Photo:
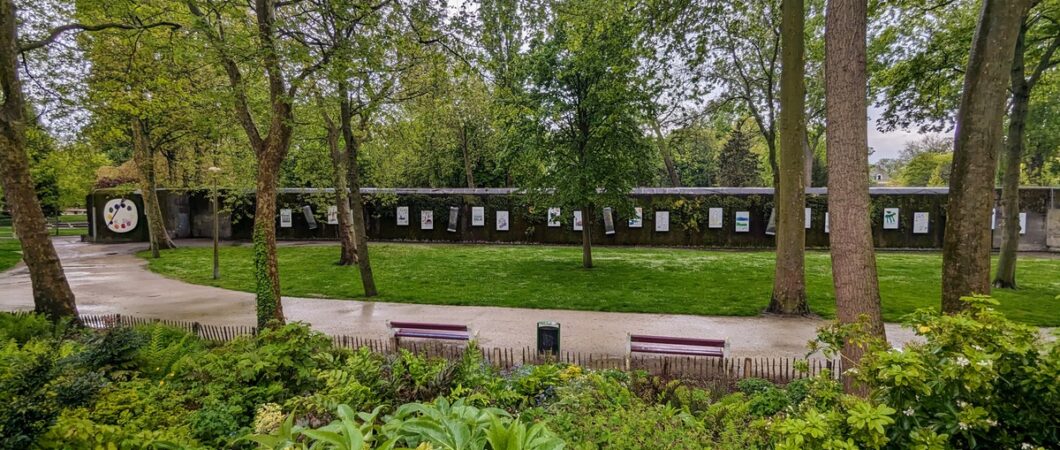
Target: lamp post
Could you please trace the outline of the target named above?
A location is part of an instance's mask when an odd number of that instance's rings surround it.
[[[212,185],[211,186],[211,198],[213,217],[213,280],[219,279],[219,220],[218,197],[218,180],[221,169],[215,166],[212,166],[207,169],[211,174]]]

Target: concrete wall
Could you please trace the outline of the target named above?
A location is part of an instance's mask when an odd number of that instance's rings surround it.
[[[581,233],[574,230],[567,210],[561,227],[547,227],[546,208],[530,206],[522,196],[508,189],[368,189],[363,190],[369,237],[376,240],[454,242],[503,242],[565,244],[580,244]],[[614,212],[615,234],[605,235],[601,212],[597,211],[593,231],[593,243],[611,245],[685,246],[721,248],[771,248],[775,239],[766,233],[767,222],[773,206],[771,188],[641,188],[631,194],[635,204],[643,209],[643,227],[629,228],[627,212]],[[945,220],[946,188],[871,188],[874,241],[878,248],[901,249],[936,249],[941,247]],[[333,204],[333,191],[329,189],[282,189],[278,207],[292,209],[292,227],[282,228],[277,217],[278,239],[337,240],[337,225],[326,224],[327,206]],[[1021,210],[1027,213],[1028,230],[1021,238],[1021,250],[1060,251],[1060,201],[1056,197],[1057,188],[1023,188],[1021,192]],[[212,219],[209,198],[203,191],[159,191],[169,232],[179,238],[212,236]],[[221,232],[222,238],[249,240],[252,233],[253,195],[227,194],[222,202]],[[808,189],[807,207],[811,209],[811,226],[807,230],[807,246],[815,248],[826,248],[829,240],[824,226],[828,192],[822,188]],[[136,231],[118,234],[99,226],[90,239],[100,242],[146,240],[146,219],[142,218]],[[113,191],[100,190],[89,196],[89,206],[98,205],[96,216],[107,200],[122,195]],[[913,234],[914,211],[929,213],[929,230],[923,234]],[[884,208],[899,208],[899,229],[883,229]],[[740,233],[733,230],[736,211],[747,211],[751,219],[749,232]],[[723,207],[723,228],[708,228],[708,209]],[[655,211],[669,211],[670,231],[655,232]],[[495,213],[500,210],[509,211],[510,227],[507,231],[495,230]],[[471,226],[471,210],[476,206],[486,208],[485,226]],[[433,210],[434,230],[420,229],[420,211]],[[408,227],[396,225],[397,206],[408,206],[410,218]],[[446,231],[451,206],[458,209],[458,226],[455,232]],[[306,205],[311,207],[318,228],[310,229],[301,210]],[[1000,208],[993,244],[1000,247]],[[127,194],[140,205],[139,194]]]

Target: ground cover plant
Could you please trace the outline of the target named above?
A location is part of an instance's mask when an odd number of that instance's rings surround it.
[[[372,261],[381,301],[414,303],[568,309],[602,311],[748,316],[758,315],[769,303],[775,259],[773,252],[740,252],[639,248],[599,248],[593,256],[597,266],[592,270],[579,270],[579,248],[547,246],[486,246],[379,243],[372,246]],[[919,308],[937,307],[941,284],[941,256],[936,253],[878,253],[883,319],[894,322]],[[359,298],[364,294],[355,268],[334,265],[339,253],[336,245],[279,247],[283,295],[306,297]],[[1060,259],[1025,256],[1019,260],[1020,290],[997,290],[998,309],[1014,320],[1040,326],[1060,326]],[[211,249],[187,247],[164,252],[162,258],[148,260],[150,270],[185,281],[251,292],[255,291],[250,247],[228,246],[221,248],[222,279],[212,280]],[[811,311],[827,318],[834,317],[835,301],[828,253],[809,252],[806,259],[807,290]]]
[[[733,390],[691,381],[661,379],[642,372],[594,371],[571,365],[523,366],[503,373],[484,363],[474,346],[457,361],[432,360],[405,352],[389,355],[333,347],[327,337],[294,323],[222,344],[210,343],[177,329],[158,325],[100,331],[75,328],[68,323],[53,324],[41,317],[0,314],[0,448],[123,448],[531,449],[868,448],[1055,448],[1060,442],[1060,385],[1060,346],[1042,341],[1033,328],[1003,319],[990,298],[974,298],[968,311],[953,316],[920,310],[908,322],[924,339],[923,343],[871,352],[860,369],[849,373],[871,388],[868,398],[846,395],[833,377],[804,378],[780,387],[760,378],[740,380]],[[823,331],[819,345],[832,352],[850,329],[837,327]]]

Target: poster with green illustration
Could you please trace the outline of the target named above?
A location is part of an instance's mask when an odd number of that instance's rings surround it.
[[[885,208],[883,215],[883,228],[886,229],[895,230],[899,228],[899,208]]]

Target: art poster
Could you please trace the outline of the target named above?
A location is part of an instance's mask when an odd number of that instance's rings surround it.
[[[1022,234],[1026,234],[1027,228],[1027,213],[1019,213],[1019,225],[1020,229],[1019,234],[1024,235]]]
[[[496,231],[509,231],[509,211],[496,211]]]
[[[913,219],[913,234],[927,234],[929,231],[929,212],[915,212]]]
[[[669,211],[655,211],[655,232],[669,232]]]
[[[615,234],[614,222],[613,217],[613,210],[609,207],[605,207],[603,210],[603,216],[605,232],[606,235],[611,235]]]
[[[553,207],[548,209],[547,218],[547,227],[561,227],[560,217],[561,213],[561,209],[557,207]]]
[[[459,207],[449,207],[449,218],[448,222],[447,231],[452,232],[456,232],[458,224]]]
[[[302,211],[309,230],[315,230],[318,226],[315,218],[313,214],[312,209],[309,205],[304,205]]]
[[[883,214],[883,229],[888,229],[895,230],[899,228],[899,208],[885,208]]]
[[[825,213],[824,222],[824,230],[826,234],[830,233],[829,214],[828,212]]]
[[[118,233],[124,233],[129,232],[136,228],[138,221],[138,209],[133,201],[125,198],[109,200],[104,207],[104,220],[109,230]]]
[[[745,233],[750,231],[750,215],[748,211],[737,211],[735,214],[735,232],[741,233]]]
[[[472,207],[472,226],[485,226],[485,214],[484,207]]]
[[[292,210],[285,208],[280,210],[280,228],[292,228]]]
[[[397,207],[396,215],[397,225],[400,226],[409,226],[409,207],[404,206]]]
[[[634,215],[628,221],[628,228],[642,228],[643,222],[643,208],[639,207],[634,207]]]
[[[573,214],[573,231],[583,231],[583,219],[581,210],[576,210]]]
[[[433,210],[422,210],[421,213],[421,229],[426,230],[433,230],[434,221],[433,220]]]
[[[335,225],[339,223],[338,218],[338,210],[336,205],[329,205],[327,211],[327,224],[331,225]]]
[[[805,208],[804,221],[804,225],[805,229],[811,229],[812,219],[812,208]]]
[[[723,208],[713,207],[708,209],[708,228],[717,229],[723,227]]]
[[[765,233],[766,235],[770,235],[772,236],[776,234],[776,210],[774,207],[770,212],[767,222]]]

